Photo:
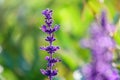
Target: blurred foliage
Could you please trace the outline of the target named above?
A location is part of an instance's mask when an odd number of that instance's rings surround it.
[[[89,36],[87,32],[90,25],[104,7],[107,11],[109,20],[115,24],[117,30],[114,37],[119,47],[120,45],[120,19],[119,15],[120,9],[120,0],[0,0],[0,64],[2,67],[0,70],[0,80],[47,80],[47,77],[42,75],[39,71],[40,68],[46,68],[46,63],[47,63],[44,59],[45,56],[48,55],[46,52],[38,50],[40,46],[47,45],[48,43],[44,41],[46,34],[45,34],[39,30],[40,26],[44,23],[44,18],[41,13],[41,11],[47,8],[50,8],[54,10],[53,19],[54,17],[55,24],[60,24],[61,26],[60,30],[55,35],[57,39],[55,43],[53,44],[58,45],[62,48],[58,51],[57,52],[56,57],[60,57],[63,61],[61,63],[57,63],[56,67],[58,68],[59,72],[58,76],[53,79],[56,80],[74,80],[73,76],[73,72],[81,67],[85,64],[90,61],[91,57],[89,50],[81,48],[79,42],[82,37],[87,36]],[[119,68],[119,63],[117,63],[120,59],[116,58],[116,62]],[[118,54],[120,54],[120,49],[118,49]]]

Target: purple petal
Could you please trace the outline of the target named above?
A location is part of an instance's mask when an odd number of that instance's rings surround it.
[[[52,60],[52,64],[53,63],[59,62],[62,61],[57,58],[53,58]]]
[[[50,58],[51,57],[47,56],[46,55],[45,60],[49,60]]]
[[[40,47],[40,50],[46,50],[46,48],[44,47]]]
[[[53,32],[57,31],[58,29],[59,31],[60,25],[57,25],[53,28]]]
[[[111,62],[113,58],[113,54],[112,53],[108,51],[108,52],[105,53],[107,54],[103,54],[103,59],[107,62]]]
[[[102,30],[100,26],[96,23],[92,23],[90,30],[90,33],[92,37],[97,37],[101,36],[103,31]]]
[[[47,26],[46,25],[42,25],[41,30],[46,33],[49,34],[53,33],[52,32],[52,29],[47,29]]]
[[[51,19],[52,17],[51,18],[52,12],[52,10],[46,9],[47,10],[43,10],[42,13],[46,18],[47,19]]]
[[[46,75],[46,70],[42,69],[40,69],[40,72],[44,75]]]
[[[105,74],[108,79],[109,80],[120,80],[120,78],[118,74],[118,72],[115,68],[115,70],[111,71],[113,70],[108,70]]]
[[[40,70],[43,75],[50,76],[51,74],[51,70],[46,69],[48,70],[41,69]]]
[[[48,9],[44,10],[43,9],[42,14],[45,15],[52,13],[52,10]]]
[[[51,75],[54,76],[56,76],[58,71],[59,70],[53,70]]]
[[[48,27],[52,26],[53,20],[51,19],[46,19],[45,22],[48,26]]]
[[[46,25],[42,25],[41,31],[42,30],[44,32],[48,31],[47,30],[47,29]]]
[[[48,13],[48,9],[44,10],[43,9],[42,14],[45,15]]]
[[[112,38],[108,37],[110,36],[104,36],[104,34],[101,38],[100,36],[97,42],[98,46],[102,47],[103,48],[114,48],[115,47],[115,43],[113,42]]]
[[[48,62],[48,68],[50,66],[54,66],[54,65],[56,62],[60,62],[61,60],[57,58],[52,58],[52,59],[48,56],[47,55],[46,59]]]
[[[108,33],[111,34],[112,32],[112,35],[115,31],[115,26],[112,24],[107,24],[106,28]]]
[[[90,48],[91,46],[90,39],[83,39],[80,41],[81,47],[86,48]]]
[[[60,49],[58,45],[57,47],[54,47],[54,49],[55,51],[59,49]]]

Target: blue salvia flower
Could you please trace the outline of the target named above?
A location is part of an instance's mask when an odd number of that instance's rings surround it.
[[[111,24],[107,22],[106,16],[106,12],[104,10],[101,15],[100,21],[96,22],[95,22],[91,25],[90,32],[91,35],[90,38],[86,39],[83,39],[81,43],[83,47],[89,48],[91,50],[92,56],[92,62],[83,68],[83,73],[85,77],[86,80],[120,80],[120,78],[118,74],[118,71],[112,66],[113,52],[114,48],[115,50],[115,45],[116,45],[114,40],[113,40],[112,36],[115,30],[115,29],[114,25]]]
[[[40,69],[40,70],[42,74],[48,76],[49,79],[52,80],[54,76],[56,76],[58,72],[58,70],[56,69],[53,70],[53,67],[56,62],[58,62],[62,61],[57,58],[53,58],[53,55],[55,52],[56,51],[59,49],[59,46],[53,46],[53,41],[57,40],[54,38],[54,32],[58,30],[60,26],[58,25],[54,25],[56,26],[52,27],[53,22],[52,17],[52,10],[48,9],[45,10],[43,10],[42,13],[45,17],[45,25],[42,25],[41,30],[46,33],[48,34],[48,35],[45,40],[49,42],[49,46],[45,47],[40,47],[41,50],[44,50],[49,53],[49,56],[47,56],[44,58],[48,61],[47,68],[46,70],[42,69]]]

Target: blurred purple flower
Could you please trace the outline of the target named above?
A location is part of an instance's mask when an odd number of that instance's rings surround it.
[[[118,71],[113,67],[112,66],[113,53],[112,51],[115,47],[115,42],[112,37],[111,34],[112,33],[116,30],[115,29],[114,25],[112,25],[107,22],[106,13],[104,10],[101,15],[100,24],[96,22],[95,22],[91,25],[90,32],[90,38],[86,39],[84,39],[81,41],[82,47],[87,48],[89,48],[91,50],[92,56],[92,62],[84,67],[83,69],[83,73],[85,77],[86,80],[120,80],[120,78],[118,74]]]
[[[60,26],[58,25],[54,25],[56,26],[52,27],[53,20],[52,19],[52,10],[48,9],[45,10],[44,9],[42,13],[45,17],[45,25],[42,25],[41,30],[46,33],[48,34],[48,35],[45,40],[49,42],[49,46],[45,47],[40,47],[41,50],[43,50],[47,51],[50,55],[51,56],[46,56],[45,59],[46,60],[48,61],[48,65],[46,70],[42,69],[40,69],[41,73],[44,75],[48,76],[50,80],[52,80],[55,75],[56,77],[58,70],[54,69],[56,70],[53,70],[52,65],[53,67],[56,62],[58,62],[62,61],[57,58],[53,58],[53,55],[55,52],[56,51],[59,49],[59,46],[53,46],[53,41],[55,41],[56,40],[53,35],[54,32],[58,30]]]

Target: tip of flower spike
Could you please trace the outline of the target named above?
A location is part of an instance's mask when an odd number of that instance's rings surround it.
[[[107,19],[106,12],[104,9],[101,14],[101,26],[106,27],[107,23]]]
[[[51,14],[52,16],[52,10],[48,9],[44,10],[43,9],[42,13],[46,18],[44,19],[51,19],[52,18]]]
[[[51,12],[53,11],[48,8],[44,10],[43,9],[42,14],[51,13],[53,13]]]

